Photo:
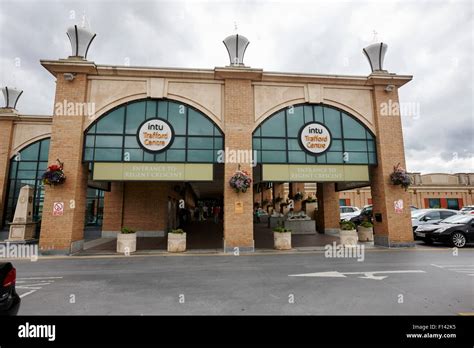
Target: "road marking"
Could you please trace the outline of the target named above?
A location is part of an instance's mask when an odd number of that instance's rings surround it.
[[[39,290],[41,290],[45,285],[49,285],[53,283],[58,279],[63,279],[63,277],[27,277],[25,278],[17,278],[16,285],[16,289],[31,290],[19,295],[21,299],[22,298],[32,294]]]
[[[34,290],[30,291],[19,296],[21,298],[22,298],[33,293],[37,291],[38,290]]]
[[[474,265],[471,264],[467,265],[443,265],[431,264],[431,266],[432,266],[449,271],[452,271],[457,273],[464,274],[470,276],[474,276]]]
[[[357,278],[365,279],[382,280],[389,276],[376,276],[375,274],[385,273],[388,274],[412,273],[427,273],[422,270],[395,270],[393,271],[380,271],[358,272],[342,272],[334,271],[322,272],[299,274],[290,275],[288,276],[301,277],[325,277],[342,278],[346,278],[346,275],[364,275]]]

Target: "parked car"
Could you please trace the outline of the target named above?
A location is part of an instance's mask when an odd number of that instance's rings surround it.
[[[461,214],[473,214],[474,216],[474,205],[470,205],[468,206],[464,206],[460,211]]]
[[[340,220],[343,221],[349,221],[351,218],[359,215],[361,211],[358,207],[350,206],[340,206]]]
[[[419,210],[412,211],[411,215],[413,232],[418,226],[429,223],[431,224],[439,222],[444,219],[459,213],[459,212],[455,210],[445,209],[417,209]]]
[[[411,212],[412,211],[419,210],[419,208],[413,205],[410,205]]]
[[[16,270],[10,262],[5,263],[0,263],[0,315],[16,315],[19,309],[21,300],[15,289],[16,277]]]
[[[357,225],[360,225],[362,222],[367,221],[372,222],[372,205],[367,205],[369,206],[366,206],[361,210],[359,215],[356,216],[351,218],[350,221]]]
[[[431,244],[434,242],[439,242],[460,248],[464,247],[469,242],[474,242],[474,215],[457,214],[443,220],[438,223],[420,225],[415,232],[415,239],[423,240],[427,244]]]

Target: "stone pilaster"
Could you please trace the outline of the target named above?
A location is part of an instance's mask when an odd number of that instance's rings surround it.
[[[318,207],[316,219],[316,228],[319,233],[324,233],[333,231],[339,229],[340,216],[339,207],[339,195],[335,188],[335,183],[317,183],[317,195]]]

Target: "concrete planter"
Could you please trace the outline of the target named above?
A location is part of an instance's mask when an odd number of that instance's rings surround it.
[[[293,220],[287,220],[284,222],[284,226],[289,229],[291,229],[293,234],[316,234],[316,225],[315,220],[303,220],[295,219]]]
[[[274,232],[274,248],[278,250],[289,250],[292,248],[291,245],[291,232]]]
[[[170,252],[185,252],[186,250],[186,233],[168,233],[168,238],[167,251]]]
[[[317,202],[310,202],[305,204],[305,211],[306,215],[308,215],[311,219],[315,219],[315,211],[317,207]]]
[[[117,236],[117,252],[120,253],[131,253],[136,251],[136,242],[137,238],[136,233],[128,233],[126,234],[122,233],[118,233]]]
[[[357,245],[358,239],[358,235],[356,230],[340,230],[340,244],[341,244],[345,246],[353,246]]]
[[[373,229],[372,227],[366,228],[367,227],[358,226],[357,228],[358,238],[360,242],[372,242],[373,240]]]

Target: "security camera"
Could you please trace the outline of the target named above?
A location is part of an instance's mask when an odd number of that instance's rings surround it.
[[[392,92],[394,90],[395,86],[393,85],[388,85],[385,87],[385,91],[388,92]]]
[[[70,81],[74,80],[75,76],[75,74],[73,73],[64,73],[64,78],[66,81]]]

